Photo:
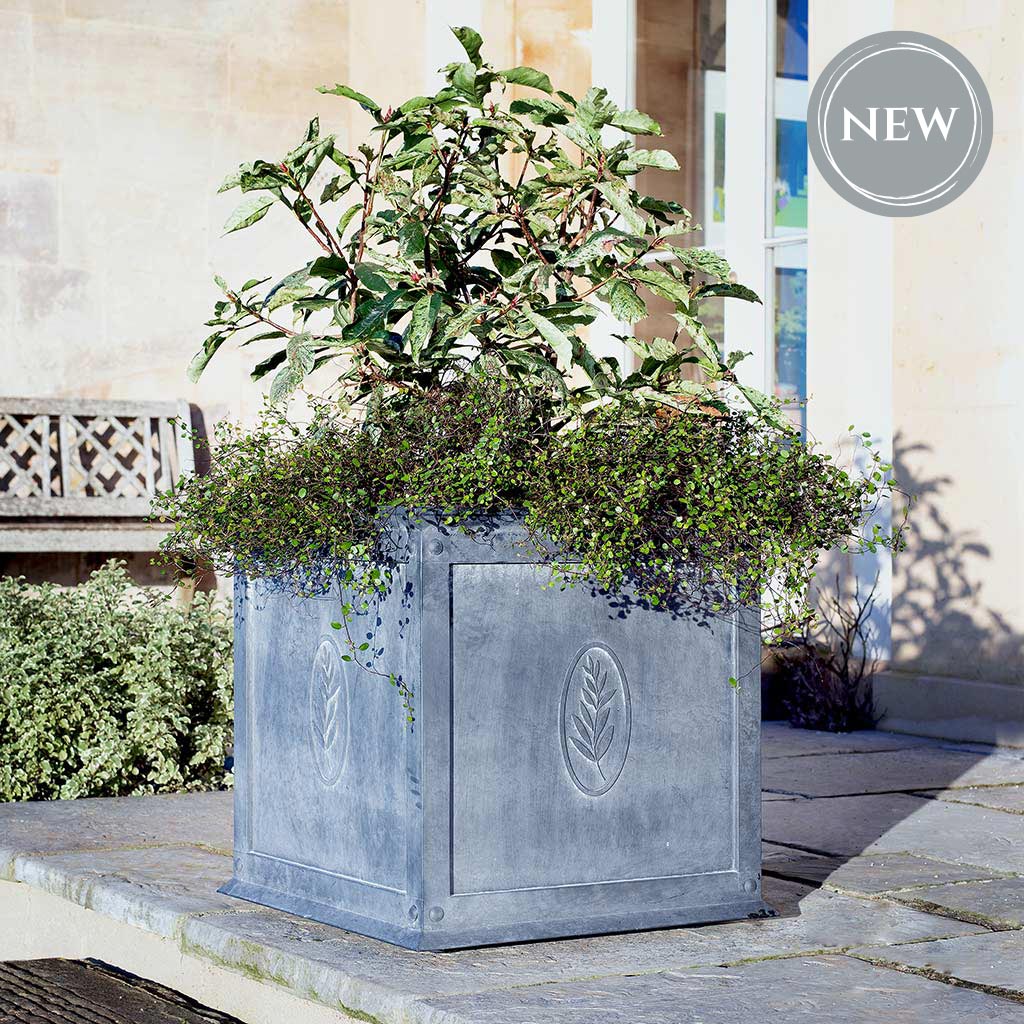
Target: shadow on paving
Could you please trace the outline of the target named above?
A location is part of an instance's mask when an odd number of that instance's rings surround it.
[[[951,743],[904,735],[870,732],[834,735],[793,730],[777,723],[765,723],[763,758],[765,874],[868,896],[927,886],[949,885],[1024,875],[1024,751]],[[894,567],[896,600],[892,609],[893,647],[901,662],[923,673],[940,674],[947,668],[936,659],[953,644],[964,653],[959,662],[974,664],[980,676],[992,675],[996,666],[1020,663],[1024,639],[996,612],[984,607],[976,565],[992,555],[973,535],[955,531],[943,513],[943,496],[952,479],[912,472],[930,449],[897,436],[895,470],[902,489],[915,496],[907,550],[896,557]],[[993,919],[981,918],[989,928],[1017,920],[1013,913]],[[935,912],[962,915],[939,904]]]

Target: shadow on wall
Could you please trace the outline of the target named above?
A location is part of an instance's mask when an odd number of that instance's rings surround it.
[[[898,434],[895,440],[895,474],[904,491],[914,496],[906,549],[894,561],[892,621],[893,666],[896,671],[1007,683],[1024,682],[1024,636],[1014,630],[1001,613],[984,605],[985,562],[992,560],[991,550],[970,531],[954,530],[944,511],[945,496],[954,483],[952,476],[928,477],[920,468],[933,449],[924,443],[909,443]]]

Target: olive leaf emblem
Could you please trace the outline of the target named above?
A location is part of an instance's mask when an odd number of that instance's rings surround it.
[[[616,784],[624,768],[630,743],[632,716],[630,689],[620,661],[606,644],[594,642],[578,651],[567,672],[560,702],[559,719],[562,750],[568,775],[576,787],[587,796],[600,797]]]
[[[614,734],[614,725],[609,723],[610,711],[609,705],[617,693],[617,689],[610,687],[607,681],[607,671],[591,656],[582,664],[583,678],[578,707],[579,713],[572,716],[577,735],[568,737],[583,756],[594,764],[603,781],[605,777],[601,763],[611,744]]]
[[[311,676],[309,697],[310,725],[314,756],[318,772],[325,784],[332,784],[340,775],[343,767],[347,742],[345,704],[346,691],[344,674],[337,648],[331,640],[325,640],[321,644],[315,657]]]

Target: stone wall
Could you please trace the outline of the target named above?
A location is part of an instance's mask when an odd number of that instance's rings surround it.
[[[987,165],[971,188],[948,207],[923,217],[888,220],[861,212],[839,198],[812,169],[808,301],[809,422],[814,435],[831,445],[850,423],[875,431],[884,447],[892,445],[898,480],[915,497],[907,550],[894,559],[891,592],[891,670],[880,691],[888,725],[948,736],[993,739],[1024,735],[1024,590],[1022,586],[1024,495],[1020,418],[1024,365],[1016,280],[1021,264],[1018,242],[1024,225],[1024,8],[1012,3],[937,4],[923,0],[813,0],[810,18],[812,79],[838,50],[866,34],[897,28],[931,33],[964,51],[985,80],[993,102],[995,135]],[[992,731],[991,721],[1003,717],[1003,732]]]

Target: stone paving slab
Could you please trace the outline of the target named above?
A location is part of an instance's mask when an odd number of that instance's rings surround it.
[[[875,751],[905,750],[919,747],[936,748],[940,745],[934,739],[872,730],[864,730],[841,734],[795,728],[784,722],[763,722],[762,727],[762,753],[765,760],[779,757],[830,754],[860,753]]]
[[[872,895],[915,887],[927,887],[948,883],[987,880],[997,877],[992,872],[940,861],[911,854],[881,854],[850,857],[807,854],[765,843],[764,870],[780,877],[817,885],[826,884],[832,888],[852,893]]]
[[[215,890],[231,878],[231,858],[196,847],[183,846],[83,852],[19,857],[14,860],[13,879],[162,936],[175,936],[185,915],[240,910],[238,900],[220,894]]]
[[[245,914],[211,914],[182,922],[184,950],[309,993],[328,1005],[342,1004],[387,1020],[396,1019],[420,998],[590,978],[735,963],[744,960],[870,944],[918,941],[934,936],[976,934],[978,926],[918,912],[888,901],[861,900],[776,879],[765,879],[765,899],[780,911],[780,917],[710,926],[488,948],[448,953],[416,953],[267,909]]]
[[[227,792],[111,798],[0,804],[0,878],[12,858],[20,854],[94,849],[94,850],[181,843],[206,846],[230,855],[232,848],[232,794]]]
[[[962,787],[986,784],[1024,784],[1024,759],[983,755],[961,751],[929,748],[867,752],[853,756],[841,754],[820,754],[812,756],[775,757],[764,760],[763,785],[770,792],[794,793],[814,797]]]
[[[974,804],[1013,813],[1024,815],[1024,786],[994,786],[990,787],[973,787],[964,789],[927,791],[921,794],[948,802]]]
[[[907,852],[934,859],[1004,873],[1024,874],[1024,817],[986,808],[901,794],[887,794],[771,802],[763,803],[763,828],[765,840],[803,848],[811,852],[854,856],[861,853]]]
[[[973,936],[914,944],[855,950],[854,955],[876,963],[898,964],[969,983],[1018,995],[1024,991],[1024,931],[987,932]],[[1019,1008],[1024,1015],[1024,1003]]]
[[[930,912],[950,912],[960,920],[973,921],[991,928],[1024,928],[1024,877],[1014,876],[988,881],[930,886],[906,890],[902,893],[893,895],[894,899]]]
[[[902,961],[871,965],[866,951],[948,950],[954,967],[958,948],[968,952],[962,971],[973,971],[974,941],[1012,923],[1012,904],[1024,873],[1024,815],[946,799],[951,779],[965,777],[965,757],[1000,779],[1020,765],[991,751],[945,751],[935,741],[871,734],[838,737],[766,728],[767,769],[812,779],[839,760],[859,779],[889,767],[911,779],[946,777],[923,796],[900,793],[827,797],[769,793],[765,801],[765,899],[781,913],[773,919],[443,953],[416,953],[216,894],[230,872],[231,794],[0,806],[0,874],[168,938],[185,954],[382,1024],[512,1024],[618,1021],[628,1024],[712,1024],[768,1020],[951,1024],[972,1020],[1024,1021],[1024,1004],[897,971]],[[1002,787],[975,785],[955,792],[989,795]],[[858,959],[841,953],[857,948]]]
[[[436,1024],[587,1024],[610,1021],[625,1024],[734,1024],[738,1021],[784,1021],[788,1024],[820,1024],[826,1020],[844,1024],[935,1024],[939,1021],[1014,1024],[1024,1023],[1024,1005],[999,997],[897,972],[871,968],[848,957],[810,957],[767,961],[726,969],[709,969],[505,990],[488,994],[429,1000],[423,1020]]]

